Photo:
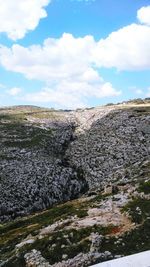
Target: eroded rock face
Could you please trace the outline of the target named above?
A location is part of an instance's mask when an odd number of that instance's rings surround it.
[[[77,140],[74,141],[67,152],[71,163],[78,167],[82,168],[84,171],[85,177],[88,182],[90,189],[95,188],[103,184],[104,185],[110,182],[114,183],[119,181],[126,182],[133,180],[136,177],[137,171],[140,167],[141,163],[149,158],[150,150],[150,136],[148,133],[150,116],[146,109],[142,110],[138,109],[131,109],[113,110],[101,118],[97,118],[90,126],[89,130],[85,130],[82,134],[78,135]]]
[[[141,170],[141,165],[149,158],[150,148],[149,121],[150,117],[149,112],[149,107],[131,107],[123,108],[113,106],[108,107],[66,112],[61,111],[57,112],[39,110],[35,111],[1,110],[0,111],[0,175],[1,181],[0,198],[1,204],[0,215],[1,221],[4,221],[47,208],[55,204],[75,198],[90,189],[100,188],[110,183],[116,183],[121,181],[126,183],[136,178]]]
[[[86,181],[83,176],[82,171],[71,166],[66,162],[65,157],[66,150],[71,141],[71,140],[74,129],[73,123],[57,122],[56,125],[41,121],[37,127],[37,119],[34,123],[23,121],[15,122],[11,117],[11,120],[2,121],[0,125],[0,132],[1,136],[0,143],[1,148],[0,155],[0,176],[1,180],[0,199],[2,204],[0,210],[0,215],[1,221],[3,221],[25,215],[36,211],[45,209],[55,204],[75,198],[87,190],[88,186]]]

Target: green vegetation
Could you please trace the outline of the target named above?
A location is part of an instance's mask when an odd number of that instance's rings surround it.
[[[139,192],[144,192],[146,194],[150,194],[150,179],[149,181],[145,181],[140,183],[139,188]]]
[[[125,233],[124,235],[119,238],[120,237],[112,237],[108,239],[104,239],[104,240],[101,247],[101,251],[109,251],[113,254],[111,255],[120,255],[124,256],[133,254],[148,250],[150,249],[150,230],[149,232],[150,226],[150,219],[147,219],[143,224],[138,227],[137,227],[129,232]]]
[[[62,255],[67,254],[69,258],[74,256],[81,252],[85,252],[89,251],[90,242],[88,239],[89,235],[93,232],[97,232],[104,235],[109,234],[115,231],[116,227],[113,226],[105,227],[98,226],[88,227],[76,230],[77,229],[71,229],[65,230],[64,227],[65,225],[57,229],[57,231],[50,234],[42,239],[38,239],[32,244],[28,244],[23,246],[19,251],[17,257],[13,255],[15,255],[15,246],[25,239],[30,233],[33,237],[39,234],[39,230],[60,220],[64,220],[72,216],[76,215],[80,218],[87,216],[87,209],[92,205],[101,201],[103,197],[100,194],[92,199],[80,200],[74,200],[64,204],[56,206],[48,210],[42,212],[38,214],[32,215],[25,218],[19,219],[13,222],[1,225],[0,230],[1,237],[0,246],[0,252],[2,256],[2,260],[10,259],[5,266],[17,266],[21,267],[25,266],[23,258],[24,254],[33,249],[40,250],[44,258],[48,260],[52,263],[57,261],[62,260]],[[57,244],[54,247],[53,244]]]
[[[135,113],[133,114],[139,116],[144,115],[149,115],[150,110],[150,106],[146,106],[148,107],[138,107],[130,109]]]
[[[99,251],[103,252],[110,251],[114,255],[128,255],[150,249],[150,207],[150,200],[142,199],[141,198],[135,199],[127,204],[122,210],[128,212],[131,217],[133,222],[138,223],[137,227],[121,236],[114,236],[115,233],[119,232],[118,227],[112,225],[108,227],[104,227],[96,225],[89,227],[78,229],[64,229],[64,225],[58,228],[57,231],[48,234],[41,239],[35,239],[35,242],[31,244],[27,244],[20,248],[16,255],[15,245],[19,243],[29,235],[35,236],[39,234],[39,230],[48,225],[50,225],[59,220],[69,218],[72,216],[76,215],[81,218],[87,215],[87,208],[99,202],[103,199],[103,195],[99,194],[98,195],[90,199],[84,201],[74,200],[65,204],[59,205],[44,212],[21,219],[14,222],[5,224],[0,227],[0,233],[2,237],[1,246],[1,253],[3,262],[4,260],[9,259],[7,263],[5,263],[4,267],[25,267],[24,255],[34,249],[39,250],[44,258],[52,264],[56,262],[62,261],[62,255],[66,254],[71,259],[81,252],[86,253],[89,251],[90,245],[89,236],[93,231],[108,237],[103,240]],[[110,235],[113,234],[113,237]]]
[[[44,258],[48,260],[51,264],[58,262],[62,260],[62,256],[63,254],[67,254],[69,259],[74,257],[79,253],[84,252],[82,253],[87,253],[89,250],[90,246],[89,235],[93,232],[97,232],[104,235],[111,233],[112,231],[115,227],[113,226],[106,227],[96,226],[84,228],[78,230],[74,229],[65,230],[61,229],[58,231],[48,235],[45,237],[41,239],[37,239],[33,244],[26,244],[17,252],[19,256],[11,258],[9,264],[10,264],[11,261],[12,266],[15,266],[15,264],[19,266],[26,266],[24,265],[24,261],[23,259],[24,255],[33,249],[39,250]],[[10,257],[13,253],[15,251],[11,251],[8,255],[8,250],[2,249],[2,252],[6,255]],[[10,266],[10,265],[6,264],[5,266]],[[21,263],[22,261],[22,265],[18,265]]]
[[[146,218],[150,216],[150,200],[140,198],[136,198],[138,199],[135,199],[127,204],[123,209],[123,211],[124,211],[128,212],[131,217],[132,221],[138,224],[143,222]]]
[[[100,202],[103,200],[107,199],[108,197],[114,195],[111,193],[106,194],[98,193],[97,194],[97,195],[93,197],[89,200],[87,201],[85,205],[87,205],[89,207],[97,207],[97,204],[99,207]]]
[[[8,255],[11,256],[12,252],[14,249],[16,244],[20,242],[30,234],[34,235],[38,234],[39,230],[43,227],[50,225],[59,220],[68,218],[68,217],[76,215],[81,218],[87,215],[87,211],[83,208],[78,208],[80,207],[79,203],[78,205],[74,205],[70,203],[65,203],[67,204],[60,205],[43,212],[30,216],[27,218],[19,219],[13,222],[4,224],[0,228],[1,241],[0,242],[0,249],[4,259],[7,259]]]
[[[24,127],[24,129],[22,129],[22,132],[18,132],[18,137],[17,139],[20,137],[21,140],[17,140],[13,140],[13,137],[11,141],[5,141],[4,144],[6,146],[12,147],[27,148],[31,148],[35,146],[35,147],[40,146],[42,145],[46,138],[49,138],[51,131],[49,130],[50,131],[43,130],[39,128],[36,128]],[[17,125],[16,129],[21,130],[18,126]],[[30,137],[28,137],[28,130],[30,133]],[[26,136],[24,136],[22,135],[26,133]]]
[[[43,257],[45,258],[52,264],[55,262],[62,260],[62,255],[67,254],[69,258],[73,257],[81,252],[85,253],[89,251],[90,243],[88,239],[89,235],[93,232],[97,232],[104,235],[108,234],[114,231],[114,226],[105,227],[97,226],[83,228],[78,230],[74,229],[63,230],[63,227],[41,239],[37,239],[33,244],[27,244],[22,247],[18,252],[18,256],[14,256],[15,254],[15,246],[19,243],[30,234],[37,235],[42,227],[49,225],[58,220],[67,218],[69,216],[76,215],[80,217],[86,216],[86,211],[82,209],[78,209],[79,205],[75,203],[75,205],[68,205],[70,204],[61,205],[50,210],[34,216],[29,216],[31,218],[21,219],[13,223],[9,223],[1,227],[0,230],[2,238],[0,247],[1,251],[2,259],[5,260],[9,258],[11,260],[4,266],[25,266],[24,263],[23,257],[25,254],[33,249],[36,249],[41,251]]]
[[[30,123],[26,124],[25,122],[25,118],[26,118],[24,114],[15,114],[9,115],[1,114],[0,117],[1,124],[0,125],[0,137],[3,143],[6,147],[30,148],[39,146],[43,145],[46,141],[48,141],[52,133],[51,129],[47,130],[39,128],[38,125],[34,124],[34,126],[29,124]]]
[[[68,258],[72,258],[76,256],[79,253],[84,252],[82,253],[86,253],[89,251],[90,243],[89,238],[88,240],[89,235],[93,232],[97,232],[105,235],[110,233],[114,227],[115,226],[106,227],[96,226],[92,227],[88,227],[76,230],[75,229],[65,230],[58,231],[50,235],[45,237],[44,239],[38,240],[34,243],[29,245],[26,245],[22,250],[23,253],[31,250],[34,249],[41,251],[43,257],[47,259],[50,263],[51,264],[62,260],[62,255],[67,253],[68,257]],[[56,245],[53,247],[54,243]]]
[[[27,119],[27,117],[31,117],[39,119],[44,119],[53,118],[55,119],[60,117],[60,113],[59,110],[50,109],[42,108],[31,106],[21,106],[19,107],[14,107],[2,109],[0,109],[0,120],[6,120],[17,121],[19,122]]]
[[[41,213],[29,216],[27,218],[19,219],[14,222],[4,224],[0,229],[0,234],[7,233],[13,229],[20,229],[22,230],[27,227],[31,225],[35,225],[36,223],[36,228],[37,230],[41,228],[42,226],[46,226],[53,223],[58,220],[63,219],[65,219],[70,216],[76,215],[80,218],[84,217],[88,214],[87,213],[86,209],[82,208],[83,207],[79,205],[81,204],[74,204],[70,202],[71,203],[68,203],[56,206],[48,210],[41,212]]]

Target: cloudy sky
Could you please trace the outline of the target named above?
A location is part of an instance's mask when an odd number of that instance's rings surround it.
[[[0,0],[0,106],[23,104],[28,104],[58,108],[72,108],[101,105],[110,102],[114,103],[133,98],[139,98],[150,97],[150,0],[128,0],[124,1],[116,0],[7,0]]]

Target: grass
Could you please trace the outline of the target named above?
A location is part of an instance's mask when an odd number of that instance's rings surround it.
[[[61,116],[62,115],[59,110],[50,109],[28,106],[21,106],[18,108],[14,107],[6,109],[0,109],[0,120],[6,120],[17,121],[19,122],[27,119],[27,117],[31,117],[39,119],[47,119],[51,118],[55,119],[59,119]]]
[[[9,253],[11,256],[11,253],[14,249],[16,244],[20,243],[20,242],[30,234],[34,235],[38,234],[39,230],[40,229],[47,226],[52,224],[57,221],[61,219],[65,219],[71,216],[77,215],[80,219],[81,218],[87,215],[87,212],[85,208],[79,208],[79,205],[74,205],[70,203],[65,203],[67,204],[60,205],[52,208],[39,214],[32,215],[27,218],[25,218],[19,219],[14,222],[8,223],[1,225],[0,230],[1,239],[0,244],[1,253],[3,256],[3,258],[7,258]]]
[[[42,145],[51,137],[52,131],[51,129],[47,129],[47,130],[37,127],[36,123],[33,125],[28,122],[28,124],[26,121],[29,114],[33,115],[34,113],[34,112],[28,112],[26,114],[24,110],[24,112],[14,113],[12,109],[12,113],[0,114],[0,137],[6,147],[32,148],[36,146],[40,146]],[[39,114],[39,112],[35,112],[35,113],[35,114]],[[41,114],[43,114],[41,110]]]
[[[104,240],[101,247],[103,253],[106,250],[111,252],[113,256],[117,255],[121,255],[124,256],[133,254],[148,250],[150,249],[150,230],[149,232],[150,226],[150,220],[148,219],[146,220],[145,220],[143,224],[138,227],[134,229],[129,232],[125,233],[124,235],[119,238],[117,237],[118,238],[113,237],[108,239],[104,239]]]
[[[89,251],[91,243],[89,240],[89,237],[92,232],[97,232],[104,235],[111,233],[112,231],[115,227],[113,226],[106,227],[98,226],[94,225],[96,226],[83,228],[78,230],[74,229],[65,230],[61,229],[60,231],[54,232],[45,237],[41,239],[37,239],[33,244],[27,244],[22,247],[18,252],[18,256],[10,259],[12,266],[16,266],[20,266],[18,262],[22,262],[21,266],[26,266],[24,265],[24,261],[23,259],[25,254],[29,252],[33,249],[39,250],[44,258],[51,264],[53,264],[62,260],[62,255],[67,253],[68,257],[68,258],[72,258],[76,256],[78,254],[82,252],[82,253],[86,253]],[[6,264],[5,266],[11,266],[11,265]],[[4,254],[6,251],[3,250]],[[7,252],[7,257],[8,257],[8,253]],[[10,253],[9,257],[12,254]]]
[[[33,235],[35,230],[39,230],[41,227],[45,227],[61,219],[66,219],[67,217],[76,215],[79,217],[77,218],[82,218],[88,215],[87,213],[88,207],[92,206],[95,202],[101,202],[101,200],[105,197],[100,194],[90,200],[88,199],[84,201],[76,200],[70,201],[64,204],[58,205],[52,208],[42,212],[33,214],[27,217],[19,219],[16,219],[15,221],[3,224],[0,228],[0,234],[3,235],[8,234],[8,237],[11,238],[11,231],[13,231],[17,230],[17,231],[25,233],[27,231],[28,227],[31,227],[30,230]],[[32,229],[31,225],[34,228]]]
[[[30,148],[40,146],[47,140],[50,138],[52,132],[49,128],[49,130],[45,130],[40,128],[26,125],[19,123],[11,123],[4,126],[3,125],[3,130],[7,131],[6,139],[8,135],[8,140],[4,141],[4,145],[7,147],[13,147],[26,148]],[[11,140],[9,137],[11,134]]]
[[[40,226],[39,227],[44,226],[46,226],[53,223],[57,220],[61,219],[65,219],[66,217],[76,215],[80,218],[84,217],[88,214],[87,213],[86,209],[82,208],[78,208],[81,206],[79,205],[74,205],[70,203],[66,203],[66,204],[59,205],[52,208],[48,210],[42,212],[38,214],[33,215],[26,218],[16,220],[15,222],[7,223],[3,225],[0,229],[0,234],[4,233],[8,233],[10,231],[14,229],[21,229],[24,227],[28,227],[28,226],[37,224]],[[38,227],[36,228],[39,229]]]
[[[123,209],[123,211],[128,212],[133,222],[138,224],[143,222],[146,218],[150,216],[150,200],[140,198],[136,198],[138,199],[135,199],[127,204]]]
[[[140,192],[144,192],[146,194],[150,194],[150,180],[148,181],[144,181],[140,183],[138,191]]]
[[[99,194],[91,199],[75,200],[67,202],[67,203],[56,206],[50,209],[24,218],[18,219],[13,222],[8,223],[1,225],[0,230],[1,239],[0,244],[1,254],[3,255],[3,259],[6,259],[14,255],[15,246],[28,236],[30,234],[34,236],[38,234],[40,229],[56,222],[57,221],[66,219],[76,215],[80,218],[87,216],[87,211],[89,207],[101,202],[101,200],[106,197]],[[105,228],[94,226],[93,228],[89,228],[81,229],[80,231],[72,230],[73,238],[69,241],[76,243],[80,242],[83,239],[90,235],[91,232],[94,231],[101,233],[106,234],[112,230],[113,227]],[[73,247],[72,251],[68,252],[69,248],[65,248],[66,252],[63,251],[64,254],[67,253],[70,255],[76,251],[82,251],[81,247],[86,245],[82,241],[81,244],[78,244],[77,247]],[[43,241],[37,241],[37,243],[33,244],[33,247],[34,248],[39,246],[42,251],[42,245],[44,242],[48,243],[47,239],[43,239]],[[32,247],[31,245],[28,245],[26,249],[29,251]],[[53,237],[52,243],[56,240],[56,234]],[[61,239],[63,240],[64,230],[61,235]],[[60,231],[64,229],[59,229]],[[87,245],[87,240],[85,242]],[[16,263],[16,257],[15,260]]]
[[[66,219],[76,215],[80,218],[87,216],[87,210],[89,206],[93,205],[96,200],[96,203],[101,201],[103,197],[100,194],[93,199],[95,200],[74,200],[67,203],[56,206],[50,209],[37,214],[32,215],[24,218],[18,219],[16,221],[8,223],[1,225],[0,229],[0,233],[1,237],[0,246],[2,258],[4,260],[11,258],[10,260],[12,265],[8,262],[5,266],[17,266],[21,267],[26,265],[24,265],[23,255],[29,251],[34,248],[39,249],[42,253],[43,257],[49,260],[53,263],[61,259],[62,255],[67,253],[68,257],[73,257],[81,252],[87,252],[89,248],[90,244],[87,238],[92,232],[98,232],[101,234],[108,234],[115,230],[113,226],[107,227],[103,227],[99,226],[89,227],[78,230],[73,229],[64,231],[63,226],[54,233],[49,236],[47,236],[41,240],[37,240],[32,244],[25,245],[19,253],[18,258],[14,257],[15,246],[28,236],[30,234],[33,236],[38,235],[40,229],[52,224],[57,221]],[[69,245],[64,236],[68,236],[69,240]],[[56,247],[52,249],[52,244],[56,243]],[[65,246],[62,250],[61,245],[65,244]],[[62,251],[58,254],[58,251]]]
[[[90,246],[90,242],[88,238],[91,232],[98,232],[103,235],[109,234],[116,229],[114,226],[107,227],[95,226],[82,229],[78,230],[73,229],[67,230],[63,230],[52,234],[40,240],[37,240],[35,243],[24,246],[20,251],[17,256],[12,257],[8,263],[3,266],[8,267],[16,267],[14,266],[24,267],[25,265],[24,258],[24,254],[32,250],[33,248],[41,251],[42,256],[50,262],[50,264],[61,261],[63,254],[67,254],[68,258],[72,258],[81,252],[86,253],[89,251]],[[124,256],[129,255],[140,252],[150,249],[150,219],[146,219],[142,224],[129,232],[125,233],[122,237],[104,237],[101,245],[99,249],[100,252],[110,251],[113,256],[120,255]],[[56,246],[52,245],[56,244]]]
[[[148,107],[141,107],[133,108],[133,110],[136,114],[137,115],[148,115],[150,111],[150,106],[146,106]]]

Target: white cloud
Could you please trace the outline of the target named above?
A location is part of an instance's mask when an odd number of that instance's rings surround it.
[[[134,23],[122,28],[117,31],[111,33],[106,39],[102,39],[99,41],[97,46],[93,53],[94,59],[98,67],[105,67],[109,68],[114,67],[120,70],[144,70],[150,68],[150,6],[142,8],[138,10],[137,15],[138,19],[143,24],[138,24]]]
[[[92,85],[82,82],[68,82],[62,81],[62,82],[52,89],[48,87],[47,88],[43,88],[42,90],[35,93],[31,93],[24,96],[24,100],[31,102],[42,103],[51,103],[53,107],[58,108],[67,108],[71,109],[84,107],[88,105],[88,98],[90,97],[94,97],[99,98],[111,96],[117,96],[121,94],[121,91],[116,91],[112,86],[110,83],[106,83],[99,85],[95,87],[91,84]]]
[[[150,6],[144,6],[146,7],[142,7],[142,8],[138,10],[137,15],[138,20],[142,23],[145,24],[150,25]]]
[[[47,16],[47,14],[44,8],[50,3],[50,0],[0,0],[0,32],[2,33],[6,33],[9,38],[13,40],[22,39],[29,30],[34,30],[37,26],[40,20],[41,19]]]
[[[72,94],[68,92],[66,92],[64,88],[61,88],[60,90],[57,88],[55,88],[55,90],[48,88],[44,88],[39,91],[35,93],[26,94],[24,97],[25,100],[32,103],[34,102],[37,103],[50,103],[52,107],[57,108],[63,108],[74,109],[79,107],[82,108],[86,106],[85,101],[84,102],[81,98],[81,95],[77,94]]]
[[[93,50],[95,46],[95,42],[92,36],[86,36],[83,38],[75,38],[70,34],[64,34],[60,39],[56,39],[50,38],[45,40],[43,46],[38,45],[34,45],[27,48],[19,45],[13,45],[11,49],[1,46],[0,51],[0,59],[3,66],[8,70],[21,73],[25,75],[29,79],[35,79],[44,81],[49,82],[56,79],[57,80],[65,79],[81,75],[87,70],[90,65],[92,61],[91,55]]]
[[[36,79],[45,82],[46,86],[41,91],[24,96],[26,100],[30,101],[31,100],[37,102],[51,102],[66,107],[72,108],[84,106],[87,102],[89,97],[94,97],[99,98],[120,95],[120,91],[115,90],[111,84],[104,81],[97,70],[94,68],[93,64],[92,53],[96,46],[96,42],[92,36],[86,36],[83,38],[75,38],[70,34],[64,34],[60,39],[54,39],[50,38],[44,41],[43,46],[36,45],[26,48],[19,45],[13,45],[11,49],[5,47],[1,47],[0,52],[0,56],[2,64],[6,69],[23,74],[28,79]]]
[[[17,87],[14,87],[8,90],[7,91],[8,94],[12,96],[18,96],[22,91],[22,89]]]
[[[44,41],[43,46],[34,45],[27,48],[17,45],[13,45],[11,50],[6,47],[1,47],[0,55],[2,64],[6,69],[22,73],[29,79],[45,79],[45,80],[53,78],[59,79],[73,75],[78,72],[79,73],[83,72],[87,66],[93,66],[94,63],[96,67],[105,67],[109,68],[114,67],[120,70],[142,70],[150,68],[150,26],[146,25],[136,24],[135,23],[122,28],[115,32],[112,32],[106,39],[102,39],[97,43],[92,36],[86,36],[82,38],[75,38],[70,34],[65,34],[59,39],[50,38]]]
[[[104,67],[109,68],[114,67],[120,70],[142,70],[150,68],[150,27],[145,25],[132,24],[117,31],[112,33],[105,39],[100,40],[94,52],[93,51],[94,60],[99,67]]]

